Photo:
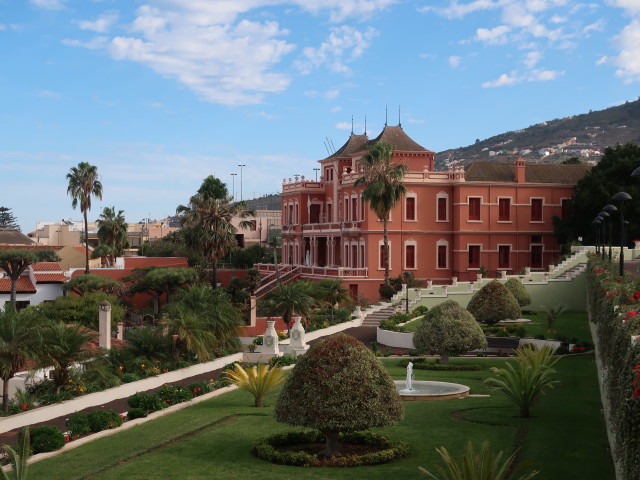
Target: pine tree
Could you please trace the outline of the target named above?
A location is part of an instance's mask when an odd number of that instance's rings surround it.
[[[3,207],[5,206],[0,206],[0,228],[13,229],[20,231],[20,227],[17,223],[17,219],[16,218],[11,211],[11,208]]]

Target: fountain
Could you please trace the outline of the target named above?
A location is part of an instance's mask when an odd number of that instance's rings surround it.
[[[394,381],[402,400],[409,401],[428,401],[452,399],[465,397],[469,395],[469,387],[459,384],[446,382],[432,381],[418,381],[414,380],[413,367],[413,362],[408,363],[406,381]]]

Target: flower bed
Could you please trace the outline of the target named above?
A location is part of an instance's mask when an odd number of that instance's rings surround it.
[[[593,255],[589,261],[588,286],[587,292],[590,321],[593,329],[597,356],[602,373],[603,404],[608,404],[607,413],[613,459],[616,464],[618,478],[629,480],[637,478],[640,467],[640,345],[632,339],[640,333],[640,282],[638,278],[626,275],[621,279],[617,274],[617,266],[610,264]]]

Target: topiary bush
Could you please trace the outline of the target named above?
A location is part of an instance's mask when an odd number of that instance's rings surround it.
[[[88,422],[91,432],[97,432],[108,429],[116,428],[122,425],[124,420],[121,415],[112,410],[94,410],[88,414]]]
[[[486,348],[487,342],[484,334],[479,324],[470,313],[453,300],[448,300],[434,307],[423,317],[414,335],[413,341],[416,348],[427,353],[440,355],[440,361],[443,365],[447,365],[449,356],[462,354],[475,349]]]
[[[66,422],[66,426],[69,431],[72,438],[78,437],[78,436],[89,433],[91,431],[88,418],[88,414],[84,413],[74,413]]]
[[[149,413],[160,410],[165,407],[164,406],[160,398],[155,395],[150,395],[144,392],[140,392],[133,395],[128,398],[127,402],[130,408],[139,408]]]
[[[127,419],[129,420],[133,420],[139,418],[144,418],[148,415],[147,411],[141,408],[131,408],[127,413]]]
[[[202,381],[200,382],[196,382],[192,383],[187,387],[192,393],[194,397],[200,396],[210,392],[211,390],[210,383]]]
[[[504,284],[506,288],[508,288],[516,299],[520,307],[523,307],[531,303],[531,298],[528,292],[523,284],[519,280],[515,278],[511,278]]]
[[[475,293],[468,304],[467,309],[475,318],[477,321],[491,325],[496,323],[501,320],[519,318],[522,314],[518,302],[511,292],[507,287],[497,280],[493,280]]]
[[[340,432],[351,432],[393,424],[401,420],[404,415],[404,408],[393,381],[382,365],[365,345],[353,337],[340,333],[328,337],[313,344],[305,355],[301,357],[282,387],[274,411],[274,416],[277,421],[292,425],[313,428],[321,431],[325,437],[326,447],[321,454],[328,457],[339,456],[338,437]]]
[[[159,391],[155,393],[155,396],[159,398],[161,402],[164,406],[168,406],[177,404],[186,401],[193,399],[193,393],[186,387],[179,385],[164,385]]]
[[[49,452],[58,450],[64,446],[66,442],[63,433],[56,427],[48,425],[42,425],[40,426],[32,427],[30,432],[31,446],[34,455],[35,454],[45,452]]]

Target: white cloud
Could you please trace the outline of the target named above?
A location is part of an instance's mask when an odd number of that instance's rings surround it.
[[[30,0],[30,3],[37,8],[48,10],[61,10],[65,8],[65,4],[67,0]]]
[[[633,15],[640,14],[640,2],[637,0],[607,0],[607,3],[613,6],[621,8],[627,10],[629,14]]]
[[[108,37],[99,36],[101,37],[95,37],[87,41],[82,41],[75,39],[63,39],[61,42],[62,44],[73,47],[80,47],[92,50],[101,49],[107,47],[109,41]]]
[[[495,80],[482,83],[482,87],[486,88],[490,88],[515,85],[523,80],[521,78],[517,77],[515,73],[510,74],[512,75],[506,74],[502,74],[499,78]]]
[[[598,66],[608,63],[610,59],[609,58],[608,56],[603,56],[597,60],[595,64]]]
[[[342,111],[342,107],[340,106],[334,106],[336,107],[332,107],[330,110],[332,113],[336,113]]]
[[[462,60],[462,57],[458,56],[450,56],[448,60],[449,65],[453,68],[458,68]]]
[[[524,60],[524,64],[530,69],[534,67],[542,58],[542,53],[537,51],[533,51],[527,53]]]
[[[502,74],[498,79],[482,83],[482,87],[487,88],[491,88],[507,86],[511,86],[526,82],[536,82],[553,80],[565,73],[564,71],[544,70],[533,69],[522,73],[518,71],[513,71],[509,74]]]
[[[291,74],[278,67],[297,46],[287,40],[289,33],[279,22],[262,15],[247,15],[255,10],[279,6],[292,6],[314,14],[324,14],[333,22],[351,18],[362,19],[384,10],[399,0],[218,0],[214,2],[202,0],[146,0],[136,11],[133,21],[121,27],[128,33],[105,40],[101,37],[90,39],[65,39],[63,44],[93,49],[105,48],[115,60],[127,60],[143,64],[163,76],[173,79],[189,88],[206,101],[228,105],[260,104],[266,94],[280,92],[288,88],[291,81]],[[360,31],[348,25],[331,27],[328,39],[319,46],[305,48],[295,65],[305,73],[322,66],[337,72],[350,73],[348,63],[361,55],[378,33],[372,28]],[[82,29],[105,33],[118,18],[112,14],[105,14],[96,20],[75,22]],[[55,0],[36,0],[40,2]]]
[[[507,34],[511,31],[511,27],[505,25],[501,25],[493,28],[494,29],[478,28],[476,32],[476,39],[480,41],[484,42],[488,44],[498,45],[506,43],[508,39]]]
[[[616,75],[622,78],[627,82],[640,82],[640,20],[635,19],[621,31],[614,41],[620,48],[620,54],[611,61],[617,67]]]
[[[347,130],[351,131],[352,127],[352,124],[348,122],[340,122],[336,124],[335,128],[342,130]]]
[[[108,31],[112,25],[116,22],[118,18],[118,14],[114,12],[105,12],[98,17],[95,21],[77,20],[74,21],[78,26],[81,30],[88,30],[100,33],[104,33]]]
[[[591,32],[600,32],[604,30],[605,22],[601,19],[591,24],[585,26],[582,31],[583,34],[587,34]]]
[[[318,48],[308,47],[303,50],[303,54],[304,58],[296,62],[297,67],[304,73],[309,73],[313,69],[324,66],[335,72],[349,74],[350,70],[346,63],[359,57],[370,45],[372,40],[378,33],[374,28],[370,27],[363,33],[350,26],[344,25],[339,27],[332,27],[329,38],[321,44]]]
[[[340,94],[340,91],[336,89],[334,89],[326,92],[325,91],[324,97],[327,99],[333,99],[337,98]]]
[[[553,15],[550,20],[551,23],[558,24],[567,22],[567,17],[562,16],[558,15]]]
[[[511,0],[475,0],[469,3],[459,3],[458,0],[452,0],[449,6],[445,8],[429,7],[422,7],[419,11],[423,12],[434,11],[443,16],[450,19],[461,18],[469,14],[481,11],[489,10],[498,8],[508,3]]]
[[[58,98],[61,96],[59,92],[57,92],[49,90],[40,90],[36,93],[39,97],[48,98]]]

